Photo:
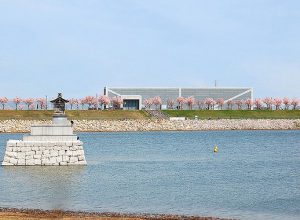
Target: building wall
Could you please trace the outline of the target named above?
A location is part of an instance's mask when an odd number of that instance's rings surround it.
[[[211,98],[215,99],[222,98],[226,101],[227,100],[245,100],[249,98],[252,99],[252,95],[253,91],[252,88],[210,88],[122,88],[106,87],[104,90],[106,95],[109,97],[120,96],[137,95],[141,95],[141,104],[146,99],[155,97],[156,96],[160,96],[162,100],[162,104],[163,106],[167,105],[167,100],[172,98],[175,102],[179,96],[187,97],[192,96],[198,100],[203,100],[206,98]]]

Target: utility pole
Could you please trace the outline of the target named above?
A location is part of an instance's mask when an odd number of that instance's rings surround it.
[[[215,87],[217,87],[217,80],[215,80]]]
[[[48,109],[47,102],[48,102],[47,99],[47,94],[46,97],[46,107],[45,105],[46,111]]]

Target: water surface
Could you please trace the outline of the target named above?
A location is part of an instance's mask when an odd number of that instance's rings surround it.
[[[193,132],[164,132],[80,133],[79,135],[84,144],[88,166],[78,167],[0,167],[0,207],[59,209],[106,212],[106,211],[128,213],[162,213],[228,217],[247,219],[300,219],[300,131],[197,131]],[[3,159],[5,144],[7,139],[20,139],[23,134],[0,134],[0,160]],[[219,145],[219,153],[213,154],[213,145]]]

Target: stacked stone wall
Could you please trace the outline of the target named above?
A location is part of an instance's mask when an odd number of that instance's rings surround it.
[[[4,159],[1,165],[21,165],[19,166],[29,165],[86,165],[86,162],[83,147],[83,143],[80,141],[67,141],[55,142],[35,141],[33,142],[17,140],[9,140],[7,143]]]

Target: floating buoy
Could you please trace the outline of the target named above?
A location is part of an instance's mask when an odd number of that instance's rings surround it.
[[[218,146],[215,146],[214,149],[214,153],[217,153],[218,151]]]

